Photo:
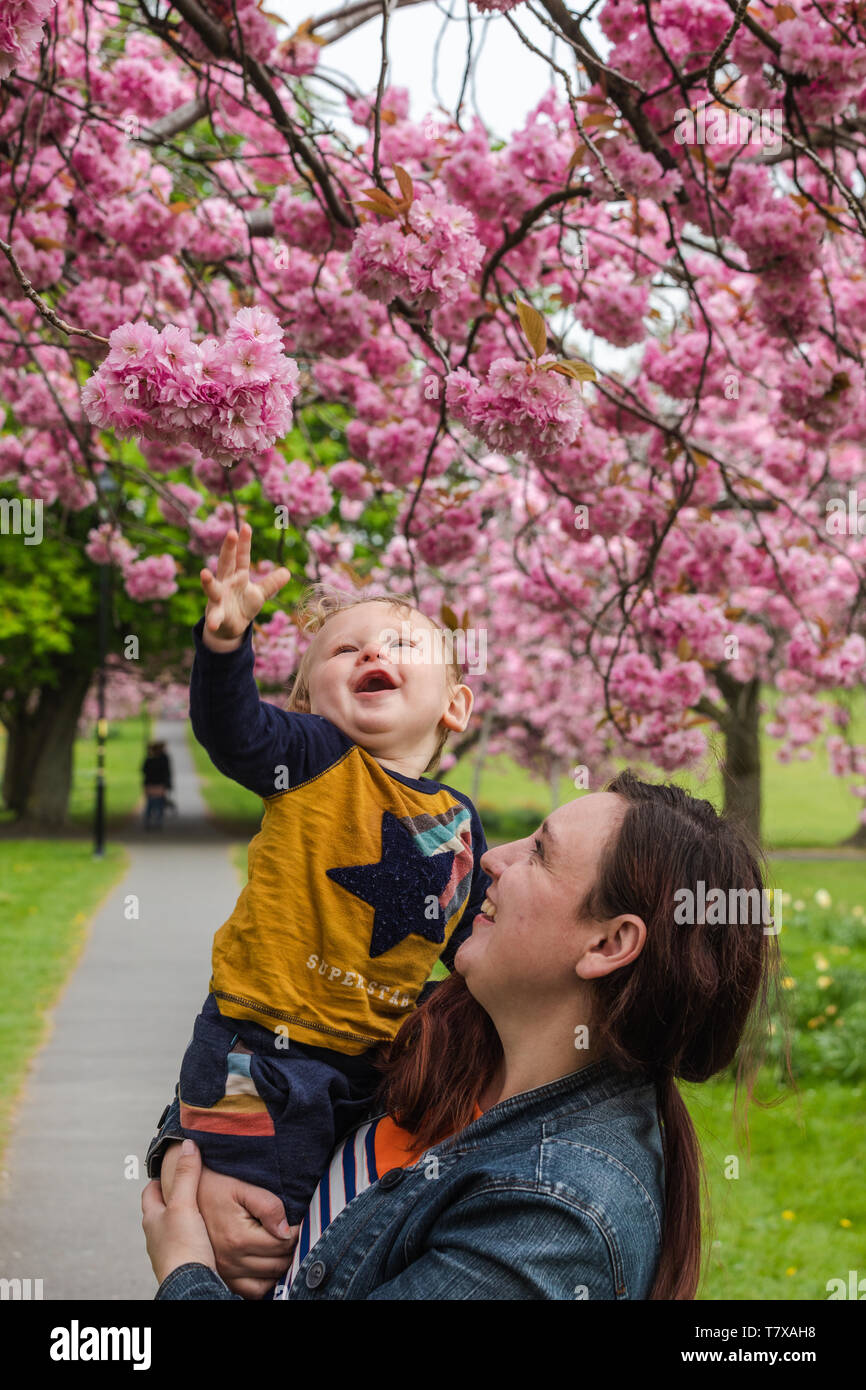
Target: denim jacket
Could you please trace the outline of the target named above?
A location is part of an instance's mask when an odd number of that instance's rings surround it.
[[[649,1297],[660,1253],[664,1199],[664,1168],[654,1086],[644,1075],[624,1074],[605,1059],[555,1081],[499,1102],[452,1138],[434,1146],[411,1167],[392,1169],[354,1199],[329,1225],[299,1267],[288,1298],[295,1300],[466,1300],[643,1300]],[[156,1299],[236,1299],[216,1274],[202,1264],[187,1264],[173,1271],[161,1284]]]

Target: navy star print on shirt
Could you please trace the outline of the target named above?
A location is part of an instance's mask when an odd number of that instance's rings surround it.
[[[328,869],[326,875],[375,909],[369,956],[370,960],[385,953],[411,934],[423,936],[432,943],[444,943],[445,922],[438,910],[435,919],[428,920],[425,915],[426,900],[431,896],[438,899],[450,879],[455,856],[454,851],[445,851],[431,856],[423,853],[413,836],[390,811],[383,811],[381,832],[382,848],[381,859],[377,863]]]

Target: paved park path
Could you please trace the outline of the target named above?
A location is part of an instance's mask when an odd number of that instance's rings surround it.
[[[95,915],[80,961],[51,1016],[51,1031],[26,1081],[0,1178],[0,1277],[41,1279],[44,1299],[152,1300],[156,1287],[141,1232],[140,1193],[145,1184],[144,1155],[159,1116],[172,1095],[182,1054],[209,985],[211,937],[231,911],[240,887],[226,835],[207,819],[186,741],[186,721],[160,723],[154,735],[165,740],[172,761],[178,816],[167,821],[164,832],[144,832],[136,822],[118,836],[130,852],[130,868]],[[139,920],[127,920],[123,908],[130,893],[139,898]]]

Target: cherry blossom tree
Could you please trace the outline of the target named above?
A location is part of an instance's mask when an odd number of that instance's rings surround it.
[[[836,772],[866,801],[866,749],[848,737],[848,698],[866,675],[863,329],[866,40],[858,7],[844,0],[790,4],[605,0],[586,15],[555,0],[482,0],[465,16],[469,78],[480,24],[509,25],[550,72],[550,89],[505,144],[462,106],[418,113],[386,66],[392,13],[410,0],[358,0],[290,31],[251,0],[140,0],[135,4],[1,2],[0,393],[9,410],[0,442],[0,477],[7,502],[45,501],[45,550],[80,540],[90,563],[111,565],[130,605],[194,604],[198,571],[241,517],[255,525],[258,562],[290,565],[298,588],[308,580],[400,590],[487,643],[472,733],[547,775],[573,767],[578,785],[597,786],[620,755],[675,771],[701,760],[710,729],[723,733],[726,806],[758,832],[760,814],[759,714],[769,691],[781,757],[804,757],[824,737]],[[382,66],[361,92],[327,66],[329,42],[364,23],[380,27]],[[282,607],[257,628],[258,674],[273,687],[292,676],[304,639]],[[5,666],[12,703],[26,727],[28,691]],[[525,21],[530,13],[559,43],[541,51]]]

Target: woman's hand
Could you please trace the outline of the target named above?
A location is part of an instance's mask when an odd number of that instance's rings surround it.
[[[142,1192],[143,1227],[146,1235],[147,1249],[159,1285],[175,1269],[184,1264],[193,1262],[205,1264],[216,1271],[216,1261],[207,1230],[196,1200],[202,1168],[200,1152],[192,1140],[184,1140],[177,1158],[171,1194],[165,1198],[159,1182],[151,1181]]]
[[[225,651],[237,648],[248,625],[261,609],[290,579],[290,572],[283,567],[270,571],[259,584],[252,583],[249,576],[252,528],[244,522],[239,534],[233,529],[229,530],[221,547],[215,577],[207,567],[200,571],[201,583],[207,597],[203,638],[205,644],[215,650]]]
[[[215,1256],[217,1271],[232,1291],[248,1299],[261,1299],[288,1269],[300,1227],[288,1225],[281,1200],[270,1191],[215,1172],[203,1165],[198,1188],[198,1206],[205,1222]],[[171,1144],[163,1157],[161,1173],[163,1191],[172,1193],[176,1169],[180,1160],[180,1144]]]

